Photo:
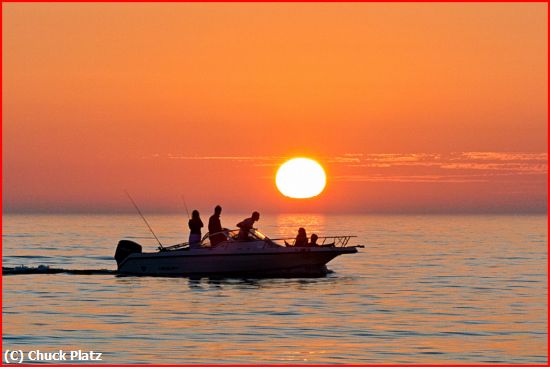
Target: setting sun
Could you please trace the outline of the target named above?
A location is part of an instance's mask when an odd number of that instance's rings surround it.
[[[280,166],[276,175],[276,183],[277,187],[282,194],[288,197],[295,198],[309,198],[319,195],[323,190],[326,184],[326,175],[321,165],[317,162],[308,158],[293,158]]]

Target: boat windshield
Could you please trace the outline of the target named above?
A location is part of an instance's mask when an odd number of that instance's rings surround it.
[[[268,239],[268,237],[256,229],[251,229],[249,232],[249,237],[254,238],[252,239],[264,240]],[[227,239],[238,240],[240,230],[238,229],[234,229],[236,230],[229,230],[223,232],[226,234]]]
[[[239,235],[240,230],[236,229],[228,230],[230,229],[225,229],[222,231],[214,234],[214,236],[217,236],[218,238],[216,242],[217,243],[229,241],[230,242],[240,242]],[[264,241],[273,245],[278,245],[272,241],[264,234],[256,229],[251,229],[248,235],[248,241]],[[209,232],[203,236],[201,243],[203,247],[207,247],[211,246],[211,237]],[[221,235],[221,240],[219,237]]]
[[[268,237],[256,229],[251,229],[250,232],[250,234],[260,240],[264,240],[269,238]]]
[[[226,229],[214,235],[220,235],[225,236],[225,240],[230,241],[239,241],[239,235],[240,231],[239,229],[229,230]],[[256,229],[251,229],[249,232],[249,239],[256,240],[272,242],[266,235]],[[201,243],[205,246],[210,246],[210,233],[205,234],[203,237]]]

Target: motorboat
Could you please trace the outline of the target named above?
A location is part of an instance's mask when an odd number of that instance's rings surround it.
[[[211,275],[217,276],[234,275],[277,276],[294,275],[322,275],[328,272],[326,264],[339,255],[357,253],[361,245],[349,246],[349,240],[356,236],[334,236],[318,237],[320,244],[309,246],[293,246],[292,239],[271,239],[256,229],[252,229],[244,236],[237,230],[225,230],[212,234],[207,233],[200,242],[195,244],[183,243],[167,247],[160,245],[157,252],[142,252],[142,245],[129,240],[119,240],[115,255],[119,274],[136,275],[174,276]]]

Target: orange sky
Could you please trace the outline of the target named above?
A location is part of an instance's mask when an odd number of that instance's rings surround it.
[[[276,3],[228,4],[194,3],[74,4],[2,3],[3,91],[3,212],[24,211],[65,212],[133,211],[122,190],[127,188],[146,211],[181,211],[180,195],[184,193],[189,205],[207,211],[217,203],[234,212],[264,211],[329,212],[352,211],[396,213],[411,212],[545,212],[547,207],[548,15],[546,3],[413,4],[347,3]],[[313,200],[293,200],[281,197],[274,185],[276,166],[295,154],[316,158],[327,168],[328,182],[325,192]]]

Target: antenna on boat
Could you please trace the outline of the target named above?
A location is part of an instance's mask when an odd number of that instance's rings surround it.
[[[185,207],[185,209],[187,213],[189,219],[191,219],[191,217],[189,213],[188,208],[186,204],[186,202],[183,194],[182,193],[181,197]]]
[[[160,241],[149,224],[146,219],[143,215],[135,202],[127,190],[124,190],[124,191],[128,197],[139,214],[159,244],[160,248],[160,249],[164,248]]]

